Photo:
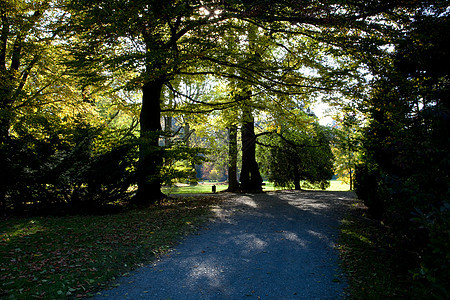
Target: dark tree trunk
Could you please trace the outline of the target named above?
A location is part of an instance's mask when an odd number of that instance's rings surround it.
[[[354,190],[353,189],[353,170],[354,169],[350,168],[349,173],[349,179],[350,191]]]
[[[244,123],[241,130],[242,140],[242,168],[240,177],[241,185],[241,190],[245,192],[262,192],[262,178],[259,171],[259,167],[256,161],[256,157],[255,153],[256,147],[256,136],[254,130],[254,120],[250,110],[244,110]]]
[[[229,129],[229,153],[228,180],[229,182],[227,191],[231,192],[235,192],[239,190],[239,183],[237,179],[237,150],[238,152],[237,145],[237,127],[236,125],[232,125]]]
[[[0,70],[4,69],[6,71],[0,71],[0,134],[0,145],[8,143],[10,139],[10,131],[12,120],[14,115],[13,111],[14,97],[14,83],[15,79],[11,72],[2,67]],[[17,72],[16,70],[13,71]]]
[[[164,82],[162,78],[144,83],[142,90],[143,94],[142,99],[142,107],[140,115],[140,127],[141,139],[139,161],[137,175],[138,190],[133,202],[139,206],[147,206],[153,204],[162,199],[164,195],[161,191],[161,184],[160,173],[162,162],[162,150],[159,146],[159,137],[161,133],[161,125],[160,120],[161,114],[160,101],[161,93]]]
[[[189,148],[190,146],[190,140],[189,142],[190,136],[191,136],[193,131],[190,130],[190,126],[189,123],[186,122],[184,126],[184,137],[183,139],[186,147]],[[198,182],[196,176],[196,171],[195,174],[190,177],[189,180],[190,182],[188,183],[192,186],[194,186],[198,185]],[[193,170],[196,170],[196,167],[194,163],[192,162],[191,166]]]
[[[300,177],[299,173],[298,166],[294,164],[294,189],[297,190],[301,190]]]
[[[166,147],[170,147],[172,143],[172,136],[171,138],[172,132],[172,118],[171,116],[168,116],[164,117],[164,136],[165,134],[164,141],[164,146]]]

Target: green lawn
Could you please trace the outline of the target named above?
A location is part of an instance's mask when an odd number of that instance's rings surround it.
[[[171,187],[163,187],[163,192],[167,194],[191,194],[212,193],[212,186],[216,185],[217,192],[223,191],[223,190],[227,189],[228,185],[222,182],[205,182],[194,186],[190,186],[186,184],[179,184],[175,186]],[[337,180],[330,180],[330,187],[325,190],[329,191],[349,191],[349,185]],[[283,188],[275,187],[273,183],[269,182],[265,182],[265,184],[262,190],[267,191],[279,190]]]
[[[223,183],[213,182],[206,182],[193,186],[192,186],[185,184],[179,184],[175,186],[171,187],[163,187],[162,189],[163,193],[170,194],[193,194],[212,193],[212,186],[216,184],[216,190],[217,192],[222,191],[228,188],[228,185]]]
[[[215,203],[213,199],[205,197],[201,199],[178,199],[147,209],[130,211],[113,215],[95,216],[46,217],[26,218],[11,218],[0,221],[0,299],[64,299],[70,297],[86,297],[105,287],[108,281],[127,272],[142,263],[167,250],[183,235],[193,230],[204,220],[204,216],[210,211],[209,207]]]

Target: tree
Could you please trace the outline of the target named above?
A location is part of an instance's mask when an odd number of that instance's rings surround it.
[[[26,161],[25,154],[18,162],[14,154],[20,151],[33,148],[34,141],[46,139],[51,122],[47,122],[46,117],[53,117],[54,122],[67,112],[63,110],[58,111],[56,103],[74,95],[70,87],[70,80],[65,76],[64,70],[58,63],[65,52],[58,45],[55,27],[65,16],[55,12],[56,1],[0,1],[0,8],[0,155],[0,167],[1,171],[0,186],[0,211],[5,210],[8,190],[23,173],[25,166],[20,166],[19,162],[31,163]]]
[[[237,192],[240,186],[237,177],[238,172],[237,167],[237,160],[238,152],[237,137],[238,131],[236,125],[230,125],[228,130],[229,136],[229,146],[228,155],[229,159],[228,166],[228,187],[227,191],[232,192]]]
[[[206,74],[238,81],[257,89],[254,94],[265,92],[287,94],[304,94],[331,88],[335,85],[331,76],[340,77],[346,76],[343,72],[332,70],[316,57],[322,31],[311,26],[325,27],[341,25],[353,11],[344,14],[342,10],[337,10],[330,4],[318,2],[310,5],[300,5],[292,10],[282,0],[277,5],[272,18],[267,19],[267,9],[257,2],[235,1],[149,1],[100,1],[72,0],[68,5],[71,15],[72,44],[77,68],[85,73],[86,84],[127,72],[129,77],[126,87],[142,89],[142,106],[140,118],[141,143],[138,191],[135,199],[138,205],[154,202],[161,197],[159,174],[163,155],[157,144],[161,129],[160,121],[163,88],[179,76]],[[321,77],[308,76],[298,70],[303,67],[317,68]],[[225,102],[216,104],[198,103],[214,110],[234,103]],[[301,10],[305,12],[306,17],[298,18]],[[286,18],[280,17],[280,13],[285,14]],[[292,22],[299,23],[292,27]],[[298,19],[294,20],[293,13]],[[304,37],[299,39],[292,36]],[[354,16],[353,20],[360,19]]]
[[[397,233],[403,248],[413,249],[417,254],[409,260],[417,262],[416,277],[422,276],[430,281],[429,289],[436,298],[448,296],[448,289],[445,282],[449,275],[448,258],[448,236],[449,180],[448,176],[449,118],[448,83],[449,57],[446,48],[450,37],[445,33],[449,30],[448,5],[447,1],[436,1],[432,4],[420,2],[407,19],[391,20],[404,26],[404,34],[393,38],[392,52],[384,58],[384,62],[379,69],[371,97],[365,103],[369,118],[369,123],[363,134],[363,166],[357,174],[356,190],[372,212],[376,212],[378,217],[384,219]]]
[[[106,0],[93,3],[92,1],[69,1],[72,17],[72,29],[76,36],[84,42],[80,47],[76,47],[77,68],[88,66],[93,69],[89,74],[97,80],[104,76],[103,69],[113,73],[128,71],[130,76],[126,86],[142,89],[142,104],[140,116],[140,132],[141,140],[138,176],[138,189],[135,199],[135,204],[144,205],[158,201],[163,195],[160,190],[161,183],[159,174],[162,162],[162,153],[158,143],[161,130],[160,119],[163,87],[184,70],[188,70],[196,61],[213,47],[220,31],[222,17],[218,16],[215,12],[217,8],[213,0],[204,4],[202,1],[110,1]]]
[[[101,92],[94,93],[93,89],[80,87],[76,79],[69,74],[64,62],[69,56],[59,29],[67,20],[68,15],[62,8],[63,1],[0,1],[0,78],[0,169],[0,210],[14,211],[18,213],[49,209],[58,206],[66,210],[69,206],[94,205],[116,199],[118,195],[127,190],[129,182],[129,170],[133,169],[132,163],[133,143],[133,109],[113,87],[102,87]],[[99,176],[99,170],[109,170],[108,175]]]
[[[264,173],[268,176],[269,180],[282,187],[293,187],[297,190],[301,190],[301,181],[305,181],[310,185],[317,186],[323,189],[329,186],[329,181],[333,174],[333,157],[330,146],[330,142],[331,136],[324,127],[310,121],[307,126],[282,128],[279,133],[275,132],[265,134],[259,143],[258,157],[263,167]]]
[[[357,117],[355,112],[345,112],[334,129],[333,148],[335,172],[338,176],[339,179],[350,185],[350,190],[353,190],[354,186],[354,180],[355,168],[360,162],[360,141],[361,137],[360,130],[360,122]]]
[[[336,55],[341,51],[336,46],[342,36],[348,37],[341,28],[343,24],[356,29],[350,36],[357,36],[359,31],[371,31],[370,22],[361,21],[362,16],[373,16],[396,5],[369,7],[363,3],[337,5],[329,2],[297,3],[278,1],[273,6],[264,1],[165,1],[100,1],[72,0],[68,5],[71,15],[72,44],[77,68],[85,72],[86,84],[127,72],[129,78],[124,86],[140,89],[142,93],[142,106],[140,118],[141,143],[138,191],[135,198],[136,204],[144,205],[155,201],[161,197],[159,176],[162,160],[162,152],[157,143],[161,130],[160,119],[163,87],[179,76],[208,74],[223,78],[238,80],[253,88],[257,87],[253,94],[264,92],[287,94],[304,94],[337,88],[346,76],[355,76],[356,66],[343,70],[331,66],[316,50],[328,43],[327,51]],[[319,76],[308,76],[302,69],[315,68]],[[230,107],[230,102],[217,104]],[[214,105],[203,103],[215,110]]]

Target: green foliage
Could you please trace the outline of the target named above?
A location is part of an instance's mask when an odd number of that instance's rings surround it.
[[[188,182],[193,183],[197,181],[196,174],[195,165],[200,165],[207,160],[204,155],[207,151],[205,149],[197,147],[187,147],[182,144],[177,143],[164,151],[164,161],[161,173],[162,185],[171,186],[177,182]]]
[[[372,211],[377,211],[378,217],[382,217],[396,232],[403,247],[414,249],[418,263],[416,277],[422,276],[427,279],[430,292],[437,297],[448,297],[449,292],[444,283],[448,278],[448,270],[450,263],[448,259],[448,243],[441,239],[448,237],[448,203],[450,187],[449,171],[449,121],[450,109],[448,99],[449,90],[448,57],[447,45],[449,41],[448,32],[450,25],[448,14],[439,0],[435,6],[423,6],[416,10],[413,22],[406,25],[408,34],[396,40],[396,47],[384,68],[378,75],[371,97],[364,102],[371,120],[364,132],[363,144],[365,168],[360,168],[358,195],[362,198]]]
[[[346,111],[340,119],[336,126],[334,128],[333,146],[332,148],[335,159],[334,162],[335,172],[339,179],[349,184],[351,191],[354,187],[354,181],[355,167],[360,161],[360,142],[361,136],[359,128],[361,123],[358,119],[356,112],[350,111]]]
[[[330,140],[325,128],[321,127],[316,124],[312,124],[311,128],[291,128],[282,130],[280,133],[273,133],[260,139],[260,143],[258,151],[258,160],[261,166],[263,173],[268,176],[268,180],[273,182],[280,187],[294,187],[300,190],[300,181],[306,181],[302,184],[307,188],[319,187],[322,189],[326,189],[333,174],[333,165],[332,161],[333,157],[330,146]]]
[[[36,120],[42,127],[43,137],[39,137],[35,132],[30,132],[24,128],[16,128],[17,137],[13,138],[8,145],[1,148],[3,160],[2,187],[5,192],[6,208],[20,213],[24,211],[31,213],[50,211],[57,207],[65,213],[69,208],[71,213],[78,212],[82,209],[96,209],[104,204],[126,199],[128,188],[132,182],[132,177],[136,155],[136,143],[131,140],[110,146],[106,151],[100,152],[94,146],[95,142],[106,132],[82,122],[71,128],[48,122],[44,117]],[[30,130],[36,130],[36,126],[32,126]]]

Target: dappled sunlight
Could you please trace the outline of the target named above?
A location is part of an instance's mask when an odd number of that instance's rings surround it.
[[[39,223],[40,222],[33,220],[31,220],[25,223],[18,224],[12,227],[6,232],[4,232],[0,233],[0,241],[7,242],[8,242],[12,239],[10,238],[15,238],[26,237],[37,233],[43,231],[48,230],[43,226]]]
[[[259,208],[258,203],[249,196],[238,195],[227,198],[227,205],[214,206],[211,210],[214,216],[214,219],[224,221],[228,223],[233,223],[231,216],[239,212],[244,210],[249,207],[253,209]]]
[[[307,203],[303,201],[304,202],[293,201],[289,201],[288,203],[293,206],[297,207],[304,210],[318,210],[325,209],[329,207],[329,204],[323,203],[324,202],[314,201],[316,202],[311,201]]]
[[[259,238],[254,234],[243,234],[241,235],[240,235],[234,239],[235,244],[241,247],[242,248],[244,253],[250,252],[253,251],[261,251],[265,249],[269,244],[265,241]]]
[[[298,245],[302,247],[306,247],[307,243],[308,242],[304,240],[299,238],[297,234],[292,232],[283,232],[283,235],[284,239],[289,240],[289,241],[294,242]]]
[[[223,270],[221,270],[219,266],[212,264],[209,262],[202,262],[192,266],[186,281],[190,282],[197,281],[205,279],[208,281],[208,285],[214,287],[218,287],[222,286],[223,275],[222,277]]]
[[[238,204],[242,204],[253,208],[258,208],[258,204],[249,196],[241,196],[236,199],[236,201]]]
[[[328,246],[333,247],[336,245],[334,243],[330,241],[329,237],[319,232],[312,230],[308,230],[307,232],[311,235],[318,238],[319,239],[326,243]]]
[[[296,208],[316,214],[323,212],[329,209],[338,201],[341,205],[345,205],[347,201],[349,205],[353,200],[353,192],[335,192],[313,191],[283,191],[281,192],[274,193],[277,197],[285,201],[290,205]]]
[[[334,240],[340,216],[351,203],[351,195],[342,193],[291,191],[282,191],[256,194],[245,194],[225,193],[214,196],[224,199],[215,206],[209,223],[196,235],[186,239],[175,250],[153,266],[150,276],[137,276],[135,287],[142,286],[145,292],[135,293],[136,298],[149,295],[144,293],[148,291],[157,298],[171,295],[168,290],[169,281],[176,282],[177,291],[175,299],[207,299],[220,298],[227,299],[264,298],[270,294],[272,299],[323,299],[319,296],[335,294],[341,290],[343,285],[336,282],[336,257]],[[130,291],[118,288],[120,295]]]

